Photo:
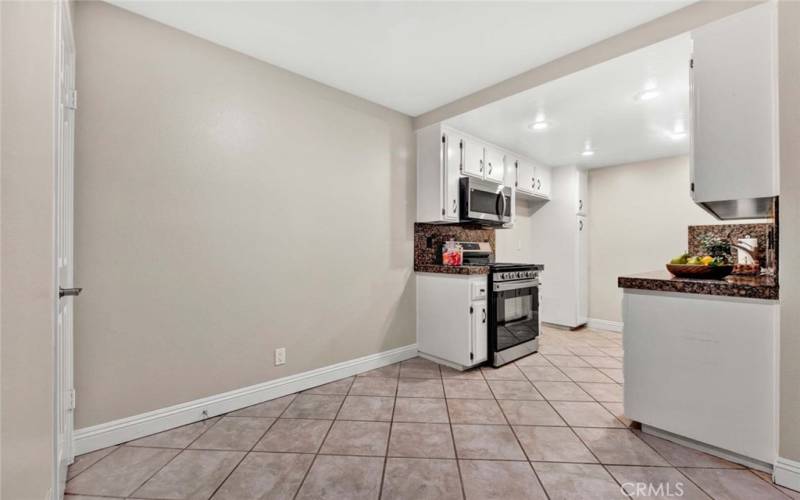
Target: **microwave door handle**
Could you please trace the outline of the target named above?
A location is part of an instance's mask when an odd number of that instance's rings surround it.
[[[503,202],[502,212],[500,220],[501,220],[501,223],[506,216],[507,201],[508,201],[506,196],[501,192],[501,194]]]

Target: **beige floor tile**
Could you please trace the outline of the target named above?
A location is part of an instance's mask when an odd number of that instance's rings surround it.
[[[137,490],[133,496],[139,498],[164,499],[208,499],[239,463],[246,453],[242,452],[224,451],[186,450],[181,453]]]
[[[465,424],[507,424],[506,420],[498,404],[493,400],[453,399],[449,399],[447,403],[451,422]]]
[[[524,426],[514,426],[514,430],[530,461],[598,463],[592,454],[569,427],[546,427]]]
[[[382,494],[381,498],[388,500],[457,500],[462,499],[462,493],[458,467],[455,460],[442,460],[411,458],[387,458]]]
[[[591,366],[598,368],[611,368],[622,369],[622,362],[613,357],[607,356],[583,356],[582,358]]]
[[[593,383],[579,382],[578,385],[595,399],[602,402],[615,402],[619,403],[623,402],[623,388],[621,385],[614,383]]]
[[[622,347],[604,347],[599,349],[603,352],[603,354],[610,356],[617,357],[622,357],[624,356],[624,352]]]
[[[168,449],[129,447],[123,446],[100,461],[67,483],[66,492],[72,494],[125,497],[129,495],[140,486],[151,476],[178,454],[180,450]]]
[[[788,498],[776,488],[756,476],[747,470],[719,469],[681,468],[680,470],[715,500],[785,500]]]
[[[534,462],[533,467],[542,483],[551,500],[624,500],[629,498],[622,493],[619,485],[601,465]]]
[[[393,378],[373,377],[357,377],[350,389],[350,395],[375,396],[395,396],[398,380]]]
[[[545,357],[538,353],[535,353],[519,359],[514,362],[518,367],[529,366],[553,366]]]
[[[453,424],[452,428],[458,458],[470,459],[525,460],[525,457],[510,427],[497,425],[469,425]]]
[[[278,419],[253,450],[260,451],[304,453],[317,453],[333,421],[327,420],[285,419]]]
[[[526,380],[489,380],[488,383],[496,399],[534,400],[544,400],[543,396],[539,394],[530,382]]]
[[[679,498],[683,500],[711,500],[708,496],[676,469],[664,467],[614,466],[608,466],[608,470],[624,488],[632,498],[638,499],[653,498]]]
[[[599,369],[591,367],[562,367],[561,370],[575,382],[590,382],[611,383],[614,382]]]
[[[347,378],[335,381],[330,383],[315,387],[303,392],[309,394],[344,395],[347,395],[355,377],[347,377]]]
[[[373,500],[379,497],[384,461],[383,457],[324,456],[323,456],[317,456],[296,498],[300,500]]]
[[[546,496],[529,463],[524,462],[472,460],[459,460],[466,500],[546,500]]]
[[[409,378],[432,379],[441,379],[441,374],[438,365],[433,364],[429,365],[417,364],[411,363],[413,364],[401,364],[400,371],[400,378]]]
[[[444,391],[441,379],[405,378],[401,378],[398,384],[397,397],[414,397],[437,398],[444,398]]]
[[[586,427],[616,427],[620,428],[625,426],[618,419],[597,402],[561,402],[555,401],[551,403],[553,407],[566,422],[569,426]]]
[[[624,404],[620,403],[602,402],[601,404],[615,416],[621,422],[627,427],[633,426],[633,421],[624,416]]]
[[[289,395],[245,408],[229,413],[228,416],[264,417],[269,417],[278,418],[297,396],[296,394]]]
[[[331,428],[319,453],[330,454],[356,455],[369,456],[385,456],[389,435],[390,423],[384,422],[342,421],[336,421]]]
[[[441,366],[440,371],[443,378],[465,379],[472,380],[484,380],[483,376],[480,369],[478,368],[462,371],[456,370],[446,366]]]
[[[653,448],[672,465],[676,467],[728,468],[743,468],[742,466],[697,450],[692,449],[670,441],[635,430],[635,434]]]
[[[281,453],[267,453],[255,452],[248,454],[245,458],[220,488],[213,498],[215,500],[237,500],[248,499],[291,500],[300,486],[314,458],[314,455]]]
[[[508,400],[501,400],[499,402],[509,422],[513,425],[534,425],[565,426],[566,424],[550,405],[545,401],[530,401]]]
[[[248,451],[260,440],[275,419],[271,418],[239,417],[224,417],[199,438],[191,444],[190,449]]]
[[[547,357],[549,355],[571,355],[571,353],[567,347],[563,345],[559,345],[547,343],[539,347],[539,352]]]
[[[344,420],[391,421],[394,407],[394,397],[369,396],[347,396],[336,419]]]
[[[392,426],[388,455],[396,457],[441,458],[455,458],[452,435],[449,424],[419,423],[400,423],[396,422]]]
[[[187,447],[197,438],[217,423],[219,417],[209,419],[194,423],[142,438],[126,443],[127,446],[137,446],[163,448],[175,448],[182,449]]]
[[[481,380],[443,379],[446,397],[451,398],[482,399],[494,399],[489,387],[485,381]]]
[[[534,381],[534,385],[539,392],[549,401],[593,401],[592,397],[582,389],[574,382],[562,382]]]
[[[387,366],[375,369],[359,374],[359,376],[364,377],[378,377],[395,378],[399,377],[400,364],[397,363]]]
[[[488,367],[481,368],[483,375],[486,380],[526,380],[525,376],[515,364],[510,363],[498,368]]]
[[[627,429],[583,428],[574,428],[574,430],[595,455],[603,464],[622,465],[642,465],[663,466],[670,465],[632,432]]]
[[[569,377],[557,368],[553,366],[519,366],[520,370],[524,373],[529,380],[533,382],[542,381],[570,381]]]
[[[603,351],[595,347],[585,345],[579,346],[570,346],[569,348],[570,352],[576,355],[581,356],[602,356],[607,355]]]
[[[395,402],[395,409],[393,421],[398,422],[417,422],[440,423],[449,423],[446,403],[444,399],[420,398],[406,398],[398,397]]]
[[[88,453],[76,456],[73,463],[69,466],[67,478],[68,480],[73,478],[93,465],[117,449],[117,445],[111,447],[105,448]]]
[[[545,357],[555,366],[559,368],[576,367],[589,367],[588,363],[579,357],[571,354],[563,355],[550,354],[546,354]]]
[[[619,368],[599,368],[600,371],[611,379],[615,382],[620,384],[624,383],[624,376],[623,369]]]
[[[334,419],[344,399],[344,396],[334,395],[321,395],[301,394],[292,402],[283,414],[283,418],[299,418],[322,419]]]

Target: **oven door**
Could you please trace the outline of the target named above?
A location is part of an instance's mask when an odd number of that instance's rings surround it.
[[[487,224],[502,224],[511,222],[511,187],[482,182],[464,176],[460,181],[461,219],[467,221],[472,221]]]
[[[493,283],[489,315],[489,346],[494,357],[495,367],[539,349],[538,342],[531,343],[539,337],[540,330],[539,307],[539,281],[534,279],[509,282]],[[503,355],[503,350],[508,353]]]

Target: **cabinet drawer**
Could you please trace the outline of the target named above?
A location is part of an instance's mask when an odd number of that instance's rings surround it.
[[[487,294],[488,280],[482,280],[478,281],[472,282],[471,286],[472,292],[471,296],[472,300],[486,299]]]

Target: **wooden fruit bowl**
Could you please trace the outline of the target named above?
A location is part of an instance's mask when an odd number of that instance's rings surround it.
[[[692,265],[666,264],[667,270],[676,277],[699,279],[721,279],[730,274],[733,270],[733,265],[708,266],[700,265]]]

